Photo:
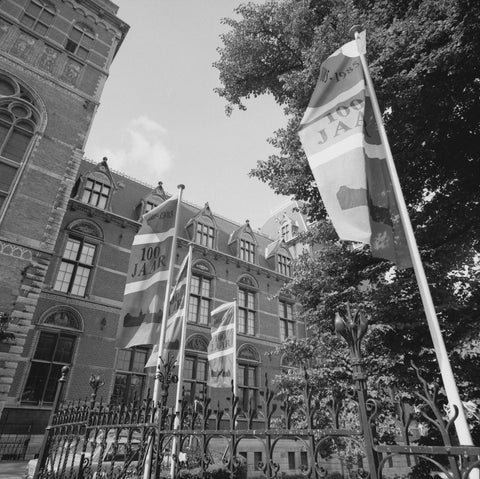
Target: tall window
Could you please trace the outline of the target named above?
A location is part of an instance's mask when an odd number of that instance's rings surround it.
[[[289,451],[288,454],[288,468],[289,470],[293,470],[296,468],[295,453],[294,451]]]
[[[84,296],[88,281],[92,271],[95,257],[96,245],[87,241],[83,238],[68,237],[67,241],[54,287],[55,290],[80,296]]]
[[[200,245],[205,246],[211,249],[214,247],[215,231],[214,227],[197,221],[196,232],[196,237],[195,242]]]
[[[207,357],[208,341],[204,336],[198,334],[189,338],[186,344],[186,351],[184,369],[184,378],[183,386],[185,399],[192,402],[197,399],[199,400],[203,399],[203,393],[207,383],[208,365]]]
[[[255,323],[256,311],[255,307],[256,293],[244,289],[240,289],[238,293],[238,303],[239,308],[238,313],[239,316],[238,321],[238,326],[239,332],[244,334],[255,335]]]
[[[55,8],[51,3],[44,0],[31,0],[27,6],[21,19],[22,24],[30,28],[41,35],[45,35],[49,28],[55,15]]]
[[[211,301],[211,290],[212,280],[209,278],[202,275],[192,274],[190,287],[189,310],[188,320],[200,324],[205,325],[209,325],[209,320]]]
[[[259,390],[259,356],[255,349],[249,345],[244,345],[240,350],[238,354],[238,369],[237,378],[241,408],[245,411],[252,410],[255,412],[258,410]]]
[[[283,340],[287,338],[295,335],[295,323],[293,319],[293,304],[280,300],[278,304],[280,325],[280,339]]]
[[[62,368],[71,364],[76,336],[71,334],[60,332],[41,331],[36,350],[32,359],[30,370],[21,400],[23,402],[29,402],[38,404],[47,403],[52,403],[54,399]]]
[[[74,54],[81,59],[86,59],[93,45],[94,41],[94,32],[90,28],[82,24],[78,24],[73,27],[65,45],[65,49],[70,52]]]
[[[6,199],[18,170],[23,161],[29,145],[37,128],[39,121],[39,115],[38,111],[34,106],[35,102],[21,86],[13,80],[5,77],[0,77],[0,198],[0,207]]]
[[[184,374],[184,384],[185,398],[190,401],[197,399],[201,399],[205,387],[207,382],[208,363],[206,357],[202,357],[190,355],[185,355]]]
[[[278,272],[286,276],[291,276],[291,260],[289,257],[279,254],[278,253],[277,258]]]
[[[111,187],[109,184],[99,181],[96,179],[88,178],[85,183],[84,189],[83,190],[82,201],[89,204],[102,209],[106,208],[111,189]]]
[[[145,388],[146,378],[145,365],[148,359],[149,353],[149,349],[136,347],[136,348],[120,350],[117,357],[117,361],[114,386],[111,402],[118,404],[125,404],[135,400],[142,400]]]
[[[29,372],[21,398],[22,403],[51,404],[54,400],[62,368],[71,365],[77,337],[82,328],[81,318],[77,317],[69,308],[54,308],[46,313],[45,318],[40,320],[39,324],[42,329],[39,334],[37,345],[31,361]]]
[[[240,239],[240,259],[251,263],[255,263],[255,244],[251,241],[244,239]]]

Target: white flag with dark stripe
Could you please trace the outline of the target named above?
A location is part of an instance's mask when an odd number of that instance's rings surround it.
[[[342,46],[322,63],[318,81],[299,128],[299,136],[325,207],[340,239],[371,244],[372,255],[393,261],[400,267],[411,267],[411,261],[387,165],[385,148],[381,141],[373,112],[371,101],[365,86],[365,80],[357,42],[353,41]],[[365,45],[365,32],[361,33],[362,49]]]
[[[236,301],[222,305],[211,312],[211,331],[212,337],[208,347],[208,385],[211,387],[230,387],[233,379],[236,365]]]
[[[172,197],[143,216],[142,226],[133,241],[130,258],[122,308],[120,315],[119,343],[120,347],[127,348],[139,345],[156,344],[160,335],[163,307],[169,274],[169,264],[173,241],[175,236],[175,221],[178,197]]]

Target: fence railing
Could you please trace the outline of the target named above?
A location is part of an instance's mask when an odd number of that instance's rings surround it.
[[[454,418],[447,418],[438,405],[436,387],[428,384],[416,370],[422,388],[416,412],[438,431],[440,442],[434,446],[419,446],[419,433],[412,406],[400,398],[383,405],[367,397],[366,377],[360,352],[360,343],[367,326],[357,317],[347,319],[338,331],[349,343],[352,363],[354,394],[325,395],[320,402],[305,370],[303,400],[299,406],[293,407],[288,398],[284,399],[270,388],[267,377],[257,405],[252,400],[247,410],[242,410],[233,387],[227,404],[214,403],[204,390],[203,400],[191,402],[184,400],[177,414],[166,405],[170,383],[164,382],[162,400],[156,404],[150,399],[125,405],[105,404],[97,401],[97,392],[101,382],[100,378],[91,377],[92,396],[89,401],[64,404],[58,404],[67,369],[60,380],[54,412],[49,422],[34,478],[73,478],[77,479],[124,478],[154,479],[172,476],[190,478],[233,478],[260,477],[268,479],[302,477],[317,479],[329,476],[333,479],[393,479],[412,477],[413,469],[417,478],[466,479],[474,468],[479,468],[480,447],[456,445],[452,426]],[[377,432],[386,420],[395,431],[396,443],[380,444]],[[172,378],[173,360],[163,364],[162,378]]]

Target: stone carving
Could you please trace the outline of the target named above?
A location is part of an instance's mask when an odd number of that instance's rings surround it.
[[[54,72],[55,65],[59,55],[58,51],[50,47],[45,45],[43,53],[40,55],[37,66],[44,71],[53,74]]]
[[[10,51],[10,53],[21,59],[26,60],[28,55],[30,52],[35,42],[34,38],[24,33],[20,33],[13,45]]]

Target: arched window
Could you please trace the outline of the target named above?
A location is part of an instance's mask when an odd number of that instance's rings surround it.
[[[40,320],[36,348],[31,360],[29,373],[21,397],[21,403],[40,404],[49,404],[53,403],[62,368],[72,364],[77,339],[83,329],[83,321],[79,313],[71,307],[64,306],[52,308],[46,312]]]
[[[31,95],[16,81],[0,74],[0,208],[6,198],[19,169],[25,158],[29,146],[40,122],[40,114]]]
[[[203,325],[208,325],[210,321],[210,316],[212,300],[214,271],[212,267],[208,262],[201,260],[194,264],[192,271],[189,302],[188,321]]]
[[[257,324],[256,326],[257,294],[258,286],[255,281],[251,276],[246,275],[241,277],[238,283],[238,331],[243,334],[254,335],[256,334]]]
[[[22,24],[38,33],[40,35],[45,35],[51,25],[56,13],[55,6],[50,2],[46,0],[31,0],[25,9],[25,10],[21,19]]]
[[[65,45],[65,49],[69,52],[76,55],[80,59],[84,60],[87,58],[90,51],[93,46],[95,39],[95,34],[93,30],[87,25],[82,23],[78,23],[73,26]]]
[[[204,336],[196,334],[189,338],[186,343],[186,347],[184,369],[184,381],[183,385],[184,391],[184,398],[190,401],[197,399],[202,399],[203,392],[207,384],[208,364],[207,355],[208,341]]]
[[[252,409],[255,413],[258,409],[259,391],[259,365],[260,363],[259,354],[253,346],[247,344],[242,346],[238,352],[238,368],[237,379],[240,401],[240,406],[245,412]]]

